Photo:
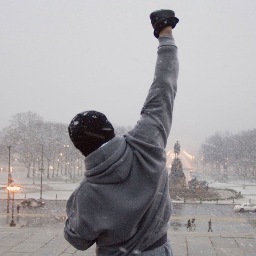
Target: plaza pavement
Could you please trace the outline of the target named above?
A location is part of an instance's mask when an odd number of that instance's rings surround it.
[[[52,229],[24,228],[16,227],[7,227],[3,228],[0,228],[0,256],[60,256],[80,256],[84,255],[89,256],[95,255],[94,251],[95,247],[94,246],[86,251],[78,251],[66,242],[63,236],[63,231],[60,229],[56,230]],[[181,232],[170,232],[169,236],[171,240],[174,256],[245,256],[256,256],[256,243],[255,234],[245,234],[213,233]]]
[[[63,231],[60,229],[55,229],[19,227],[0,227],[0,256],[72,256],[70,255],[78,256],[85,255],[90,256],[94,255],[95,246],[86,251],[78,251],[66,242],[63,236]],[[256,234],[248,231],[248,233],[241,234],[237,232],[233,233],[214,232],[210,233],[206,232],[192,232],[170,231],[169,236],[171,240],[174,256],[256,256]],[[63,184],[64,183],[52,184],[47,182],[47,189],[43,190],[44,199],[52,199],[66,200],[77,185],[73,183]],[[215,183],[211,185],[217,188],[231,188],[242,192],[244,198],[235,201],[237,203],[248,202],[249,200],[256,204],[256,182],[246,184],[244,189],[240,181],[236,183],[228,184]],[[16,194],[14,198],[21,199],[25,197],[23,196],[38,198],[39,192],[39,186],[35,192],[35,186],[27,185],[21,189],[21,193]],[[0,199],[6,199],[6,192],[2,190],[0,194]],[[230,199],[219,203],[231,204],[233,203]]]

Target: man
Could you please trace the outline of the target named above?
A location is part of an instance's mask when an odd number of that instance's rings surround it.
[[[192,218],[191,225],[191,230],[194,231],[195,231],[196,224],[195,223],[195,218]]]
[[[155,37],[159,38],[159,47],[154,79],[141,113],[141,117],[136,126],[124,136],[116,136],[113,127],[104,114],[94,111],[83,112],[74,117],[69,126],[69,134],[72,141],[85,157],[85,177],[78,188],[74,191],[67,203],[67,219],[64,230],[65,237],[77,250],[86,250],[96,242],[96,254],[100,256],[113,255],[173,255],[167,239],[167,228],[172,209],[169,192],[165,149],[172,122],[173,105],[177,87],[178,66],[177,51],[172,34],[172,30],[178,21],[173,11],[169,10],[160,10],[154,12],[150,15]]]
[[[191,221],[192,220],[188,219],[187,224],[187,229],[188,231],[192,231],[191,225]]]
[[[213,232],[212,227],[212,223],[211,218],[208,222],[208,232],[211,232],[209,231]]]

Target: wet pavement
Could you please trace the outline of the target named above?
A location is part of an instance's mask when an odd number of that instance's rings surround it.
[[[0,228],[0,255],[5,256],[80,256],[84,255],[91,256],[95,255],[95,246],[93,246],[86,251],[78,251],[66,242],[63,236],[63,231],[58,229],[18,228]],[[173,251],[174,256],[225,256],[256,256],[256,241],[255,236],[248,234],[243,234],[239,235],[226,233],[224,234],[214,232],[214,233],[169,232],[169,236]],[[137,250],[136,253],[129,255],[139,255]]]
[[[210,218],[212,222],[212,228],[217,232],[252,233],[256,233],[256,212],[233,212],[233,205],[211,204],[191,204],[175,203],[173,213],[170,222],[170,231],[174,231],[185,232],[188,219],[195,218],[195,222],[196,226],[195,231],[200,232],[204,232],[208,230],[208,222]],[[66,201],[62,200],[58,201],[52,200],[45,200],[45,206],[38,208],[25,208],[21,207],[18,215],[15,207],[14,212],[14,219],[18,227],[51,228],[53,227],[58,228],[62,228],[64,223],[66,214],[65,211]],[[6,214],[6,200],[0,200],[0,227],[8,227],[11,220],[11,207],[9,214]],[[16,204],[21,202],[17,200]]]
[[[204,232],[208,230],[208,222],[211,218],[212,224],[212,228],[216,232],[221,232],[244,233],[256,233],[256,212],[234,212],[233,205],[211,204],[174,204],[174,210],[170,222],[170,231],[186,231],[188,227],[186,227],[188,219],[195,218],[195,225],[196,223],[195,231],[200,232]]]
[[[64,223],[66,214],[65,211],[66,201],[64,200],[54,201],[56,200],[44,200],[45,204],[43,207],[33,208],[26,207],[26,208],[21,206],[18,215],[16,207],[14,209],[14,219],[17,226],[22,227],[26,227],[41,228],[39,227],[47,228],[51,228],[53,227],[58,228],[62,228]],[[6,214],[7,210],[7,205],[6,200],[0,200],[0,227],[6,227],[11,220],[11,211],[12,213],[11,202],[9,209],[9,214]],[[15,205],[20,204],[21,200],[16,200]]]
[[[168,232],[174,253],[174,256],[192,256],[196,255],[209,256],[207,255],[220,256],[228,255],[237,256],[256,256],[256,212],[246,212],[242,213],[233,211],[233,205],[211,204],[174,204],[174,210],[171,218]],[[11,219],[11,208],[9,214],[6,214],[6,201],[2,200],[0,204],[0,256],[45,256],[58,255],[67,256],[73,255],[77,256],[82,255],[95,255],[95,246],[84,252],[76,250],[66,242],[63,236],[63,226],[65,219],[65,209],[66,201],[45,200],[45,207],[33,209],[21,207],[19,214],[14,210],[14,220],[17,227],[9,227]],[[195,229],[189,232],[186,226],[187,220],[195,217]],[[213,232],[207,232],[209,219],[211,219]]]

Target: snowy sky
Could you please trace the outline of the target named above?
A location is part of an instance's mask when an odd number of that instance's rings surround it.
[[[183,148],[190,152],[194,151],[207,137],[218,131],[222,132],[229,131],[234,133],[244,130],[256,128],[255,122],[256,118],[256,28],[256,0],[177,0],[173,1],[159,0],[72,0],[0,0],[0,74],[1,96],[0,104],[1,118],[0,129],[8,125],[11,117],[17,113],[31,111],[43,117],[45,121],[54,121],[68,124],[76,113],[90,109],[102,111],[114,125],[134,125],[139,118],[139,114],[152,81],[158,42],[154,37],[148,14],[155,10],[165,8],[174,10],[180,22],[174,30],[174,37],[179,48],[180,70],[177,95],[174,111],[174,117],[170,140],[172,146],[177,139]]]

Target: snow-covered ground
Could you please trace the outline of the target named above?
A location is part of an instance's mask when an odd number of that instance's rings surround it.
[[[241,195],[244,197],[240,199],[235,199],[236,203],[248,203],[250,202],[256,204],[256,182],[254,181],[244,181],[246,182],[239,180],[232,180],[225,183],[213,181],[209,183],[209,186],[218,189],[232,189],[238,192],[241,192]]]
[[[74,179],[70,179],[69,177],[61,176],[53,178],[47,179],[46,172],[43,176],[42,186],[43,190],[42,195],[43,199],[47,199],[54,200],[57,198],[59,200],[64,200],[68,199],[74,189],[78,186],[80,181],[82,178],[81,176]],[[40,175],[36,174],[34,178],[32,177],[28,178],[26,177],[27,173],[25,169],[20,166],[13,167],[12,176],[14,183],[20,186],[20,191],[14,194],[16,199],[33,198],[40,199],[40,186],[41,182]],[[6,190],[7,182],[7,171],[2,171],[0,174],[0,199],[6,199],[7,195],[7,188]]]
[[[64,200],[68,199],[71,194],[78,185],[82,178],[82,176],[78,177],[75,179],[70,179],[64,176],[56,178],[47,179],[45,174],[43,177],[43,191],[42,195],[43,199],[56,200],[56,198],[59,200]],[[226,182],[217,182],[212,179],[208,177],[201,177],[209,182],[209,186],[218,189],[232,189],[242,193],[243,198],[235,200],[235,203],[246,203],[250,202],[256,204],[256,181],[242,180],[233,180]],[[32,198],[40,198],[40,176],[36,175],[33,183],[33,178],[26,178],[26,171],[22,166],[18,166],[13,169],[12,175],[15,183],[21,186],[20,191],[15,194],[15,199]],[[6,199],[7,195],[6,185],[7,179],[7,171],[2,171],[0,174],[0,199]],[[226,203],[234,203],[233,200],[227,200]],[[225,204],[225,201],[221,202]]]

